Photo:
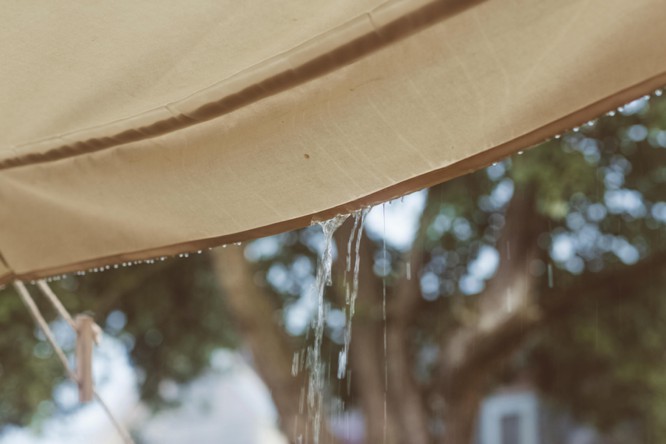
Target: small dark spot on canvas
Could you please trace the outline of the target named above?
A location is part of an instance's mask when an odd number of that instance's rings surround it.
[[[305,160],[306,159],[310,159],[310,155],[306,153],[304,155]]]

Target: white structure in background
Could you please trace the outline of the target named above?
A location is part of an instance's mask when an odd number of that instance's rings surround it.
[[[599,432],[592,427],[578,423],[563,411],[555,407],[543,399],[534,391],[527,388],[519,388],[505,389],[484,399],[479,414],[476,444],[600,444],[607,441],[603,440]],[[627,442],[626,439],[612,442]]]
[[[510,392],[497,394],[485,399],[481,408],[479,423],[480,444],[546,444],[545,440],[540,439],[541,434],[539,428],[539,402],[537,397],[533,392],[526,391],[524,392]]]
[[[216,443],[251,444],[287,444],[286,440],[277,428],[277,414],[271,400],[270,394],[257,375],[237,352],[222,349],[214,352],[211,362],[211,370],[185,386],[165,383],[160,386],[162,394],[181,402],[181,407],[162,411],[153,416],[149,409],[139,403],[137,375],[121,342],[108,336],[96,351],[95,368],[99,383],[98,388],[104,398],[120,420],[137,432],[145,444]],[[120,444],[121,440],[99,406],[92,403],[69,414],[57,414],[46,421],[40,433],[26,428],[12,428],[0,436],[0,444]],[[67,383],[56,388],[55,397],[64,405],[78,405],[77,386]]]
[[[161,412],[146,421],[141,421],[139,434],[143,442],[151,444],[212,443],[255,444],[287,444],[287,440],[276,427],[277,413],[272,403],[270,394],[261,380],[241,356],[234,352],[222,349],[215,352],[211,362],[213,369],[183,388],[179,388],[176,384],[159,388],[163,392],[173,392],[172,396],[181,402],[181,407]]]
[[[57,414],[45,421],[40,431],[23,428],[11,428],[0,436],[0,444],[121,444],[122,441],[99,404],[93,402],[74,410],[68,414]],[[119,340],[112,337],[105,337],[95,352],[95,360],[93,364],[93,371],[98,382],[97,388],[102,397],[119,420],[127,423],[133,415],[139,399],[136,373],[132,367],[124,345]],[[78,404],[78,390],[75,384],[66,382],[55,388],[54,396],[58,403],[67,408],[75,408]],[[51,324],[59,343],[71,343],[74,339],[74,334],[64,322]]]

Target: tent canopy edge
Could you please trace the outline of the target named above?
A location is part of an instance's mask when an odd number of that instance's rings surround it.
[[[519,151],[533,146],[597,118],[627,103],[652,93],[666,84],[666,71],[658,75],[626,89],[508,142],[466,158],[440,169],[431,171],[377,191],[354,201],[295,218],[241,232],[117,255],[92,259],[64,265],[52,268],[15,273],[9,264],[9,270],[4,276],[0,267],[0,285],[15,280],[33,280],[80,271],[111,268],[125,262],[141,261],[187,253],[191,253],[206,249],[255,239],[305,227],[317,221],[325,220],[340,214],[346,214],[396,198],[455,178],[478,170]]]

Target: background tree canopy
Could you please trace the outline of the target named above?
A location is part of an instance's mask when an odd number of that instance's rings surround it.
[[[666,278],[666,100],[642,98],[601,119],[484,169],[427,190],[418,225],[412,241],[397,245],[369,226],[361,239],[358,259],[352,254],[348,267],[345,257],[354,233],[352,217],[337,232],[333,285],[326,290],[327,320],[323,356],[327,358],[327,411],[358,410],[364,415],[366,442],[413,443],[470,443],[481,398],[500,387],[527,385],[576,418],[610,433],[629,426],[633,440],[666,439],[666,378],[663,373],[666,344],[666,301],[663,290]],[[253,355],[253,364],[271,391],[286,435],[292,440],[309,433],[307,409],[300,409],[306,373],[292,374],[292,364],[302,368],[307,345],[313,342],[308,325],[315,313],[310,297],[323,237],[319,227],[313,227],[189,257],[68,278],[53,286],[71,312],[91,311],[108,334],[123,339],[133,362],[143,375],[141,397],[156,409],[170,404],[157,389],[161,381],[189,382],[207,368],[211,352],[218,347],[246,347]],[[59,407],[48,400],[64,376],[13,290],[5,289],[0,295],[0,424],[37,425]],[[359,286],[347,372],[341,381],[336,376],[349,308],[344,302],[358,260]],[[40,299],[40,307],[56,318]],[[343,442],[325,430],[325,437]]]

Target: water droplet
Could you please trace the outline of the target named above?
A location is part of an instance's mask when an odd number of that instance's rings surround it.
[[[348,306],[348,313],[346,319],[344,342],[344,348],[340,353],[338,365],[338,378],[341,379],[345,376],[346,372],[347,359],[351,342],[352,334],[352,322],[355,311],[355,303],[357,298],[359,285],[360,255],[360,245],[363,233],[364,220],[368,210],[366,209],[354,213],[355,224],[350,235],[349,247],[351,248],[352,240],[356,238],[355,247],[355,253],[353,275],[351,286],[346,282],[346,302]],[[351,264],[351,258],[348,256],[348,263]],[[348,255],[351,256],[351,250]]]
[[[337,373],[338,379],[343,379],[346,373],[347,357],[347,351],[348,350],[344,349],[339,352],[338,368],[338,372]]]
[[[292,367],[291,372],[292,376],[296,376],[298,374],[299,368],[299,363],[300,351],[299,353],[298,351],[294,353],[292,363]]]

